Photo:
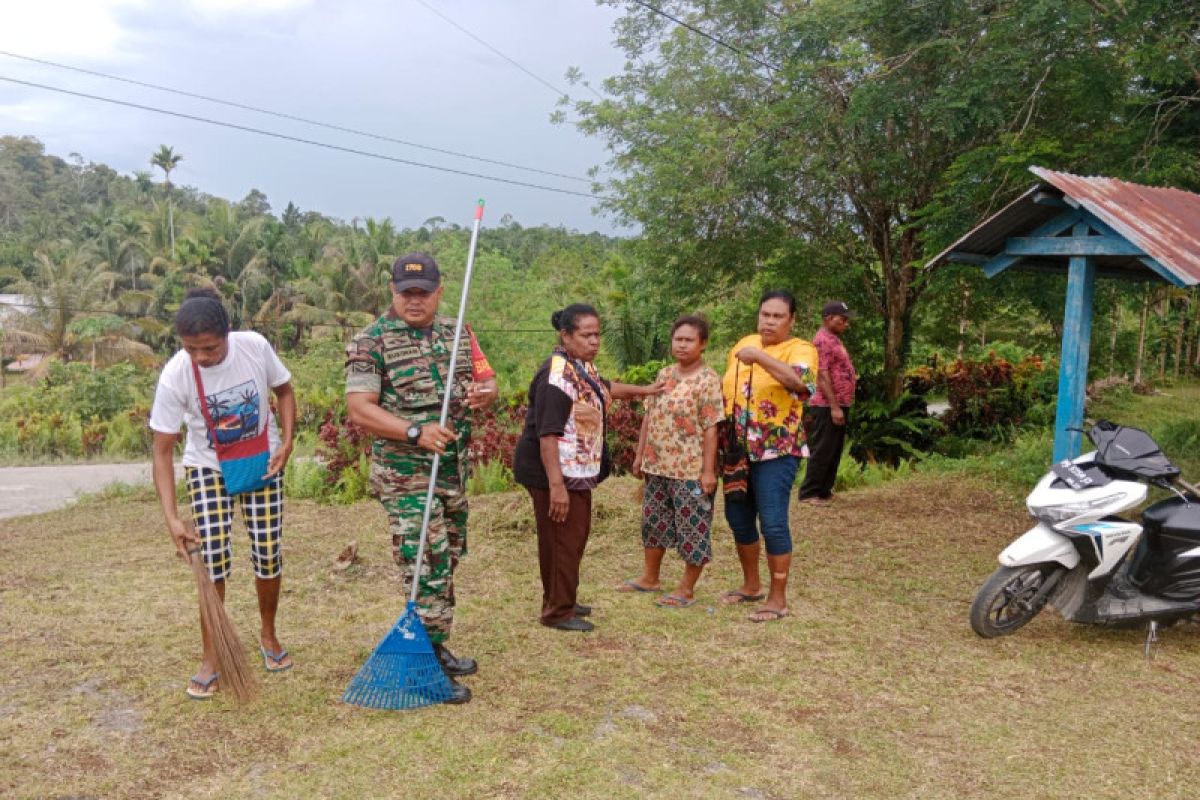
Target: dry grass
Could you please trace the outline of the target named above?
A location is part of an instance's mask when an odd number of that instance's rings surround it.
[[[595,536],[584,565],[583,601],[596,605],[596,633],[567,635],[535,625],[538,584],[530,512],[521,493],[475,500],[470,555],[458,573],[460,607],[453,647],[481,661],[471,705],[400,712],[367,711],[339,703],[340,692],[403,607],[379,509],[373,503],[334,509],[296,502],[289,505],[280,636],[298,664],[291,672],[263,676],[260,700],[242,709],[223,697],[204,704],[187,700],[182,688],[199,661],[194,586],[187,568],[176,560],[149,495],[111,497],[45,516],[0,522],[0,644],[6,662],[0,688],[0,796],[148,797],[729,798],[1195,797],[1200,707],[1194,700],[1200,641],[1193,625],[1171,629],[1154,664],[1141,659],[1141,632],[1077,627],[1046,614],[1009,640],[981,641],[966,626],[968,603],[1001,547],[1026,524],[1020,502],[965,481],[921,478],[842,496],[832,508],[794,510],[799,546],[790,619],[754,626],[743,621],[746,609],[717,607],[717,592],[737,585],[736,566],[726,528],[719,524],[716,564],[703,577],[692,609],[656,609],[651,596],[618,594],[609,588],[641,566],[631,481],[611,481],[599,493]],[[251,646],[256,630],[252,582],[242,546],[228,592],[230,613]],[[337,573],[329,564],[348,539],[359,540],[361,564]],[[668,558],[667,581],[678,576],[678,562]]]

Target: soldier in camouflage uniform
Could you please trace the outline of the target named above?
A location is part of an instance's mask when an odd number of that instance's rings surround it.
[[[470,700],[470,690],[453,679],[477,671],[475,660],[455,657],[445,646],[452,623],[455,603],[453,577],[459,558],[467,551],[467,451],[470,435],[470,411],[490,405],[497,397],[495,376],[469,328],[464,331],[453,381],[448,427],[439,424],[454,334],[454,319],[436,315],[442,292],[437,264],[429,254],[415,253],[398,258],[393,267],[393,302],[387,313],[356,335],[346,351],[347,399],[350,420],[373,434],[370,482],[388,515],[395,561],[402,567],[405,594],[410,594],[434,452],[441,454],[424,561],[421,567],[417,597],[418,611],[455,693],[450,702],[461,703]]]

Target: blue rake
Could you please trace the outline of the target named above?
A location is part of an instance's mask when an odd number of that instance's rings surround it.
[[[432,462],[410,595],[405,612],[380,643],[346,689],[342,699],[346,703],[381,709],[410,709],[443,702],[452,697],[453,689],[433,651],[432,644],[416,610],[416,605],[433,501],[440,462],[440,453],[435,453]],[[447,421],[478,237],[485,202],[481,199],[477,205],[465,272],[448,372],[450,378],[443,398],[439,424],[445,428]]]
[[[452,694],[451,685],[433,651],[432,644],[416,611],[416,604],[410,600],[405,612],[397,621],[350,683],[343,696],[343,702],[364,707],[395,710],[415,708],[445,702]]]

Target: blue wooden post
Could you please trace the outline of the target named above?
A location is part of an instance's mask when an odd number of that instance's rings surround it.
[[[1082,427],[1083,421],[1089,357],[1096,269],[1094,260],[1086,256],[1070,257],[1061,355],[1053,453],[1054,463],[1080,455],[1081,434],[1067,428]],[[1088,226],[1079,224],[1073,230],[1074,236],[1086,236]]]

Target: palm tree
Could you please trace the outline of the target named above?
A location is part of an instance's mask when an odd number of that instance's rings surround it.
[[[153,154],[150,160],[151,165],[164,171],[165,190],[168,198],[168,210],[172,259],[176,258],[175,247],[175,241],[173,221],[173,210],[171,204],[171,185],[169,177],[172,170],[176,168],[183,158],[182,154],[176,154],[173,149],[165,145],[160,145],[160,150]]]
[[[152,173],[149,171],[136,170],[134,173],[135,184],[138,190],[140,197],[143,201],[151,196],[153,187],[152,178]]]
[[[98,260],[92,248],[74,246],[72,242],[63,240],[51,252],[37,251],[34,255],[36,266],[34,277],[18,279],[15,290],[29,298],[31,308],[30,321],[37,325],[36,335],[41,339],[42,348],[65,360],[70,359],[72,346],[78,343],[71,325],[95,313],[112,291],[113,284],[121,277]]]

